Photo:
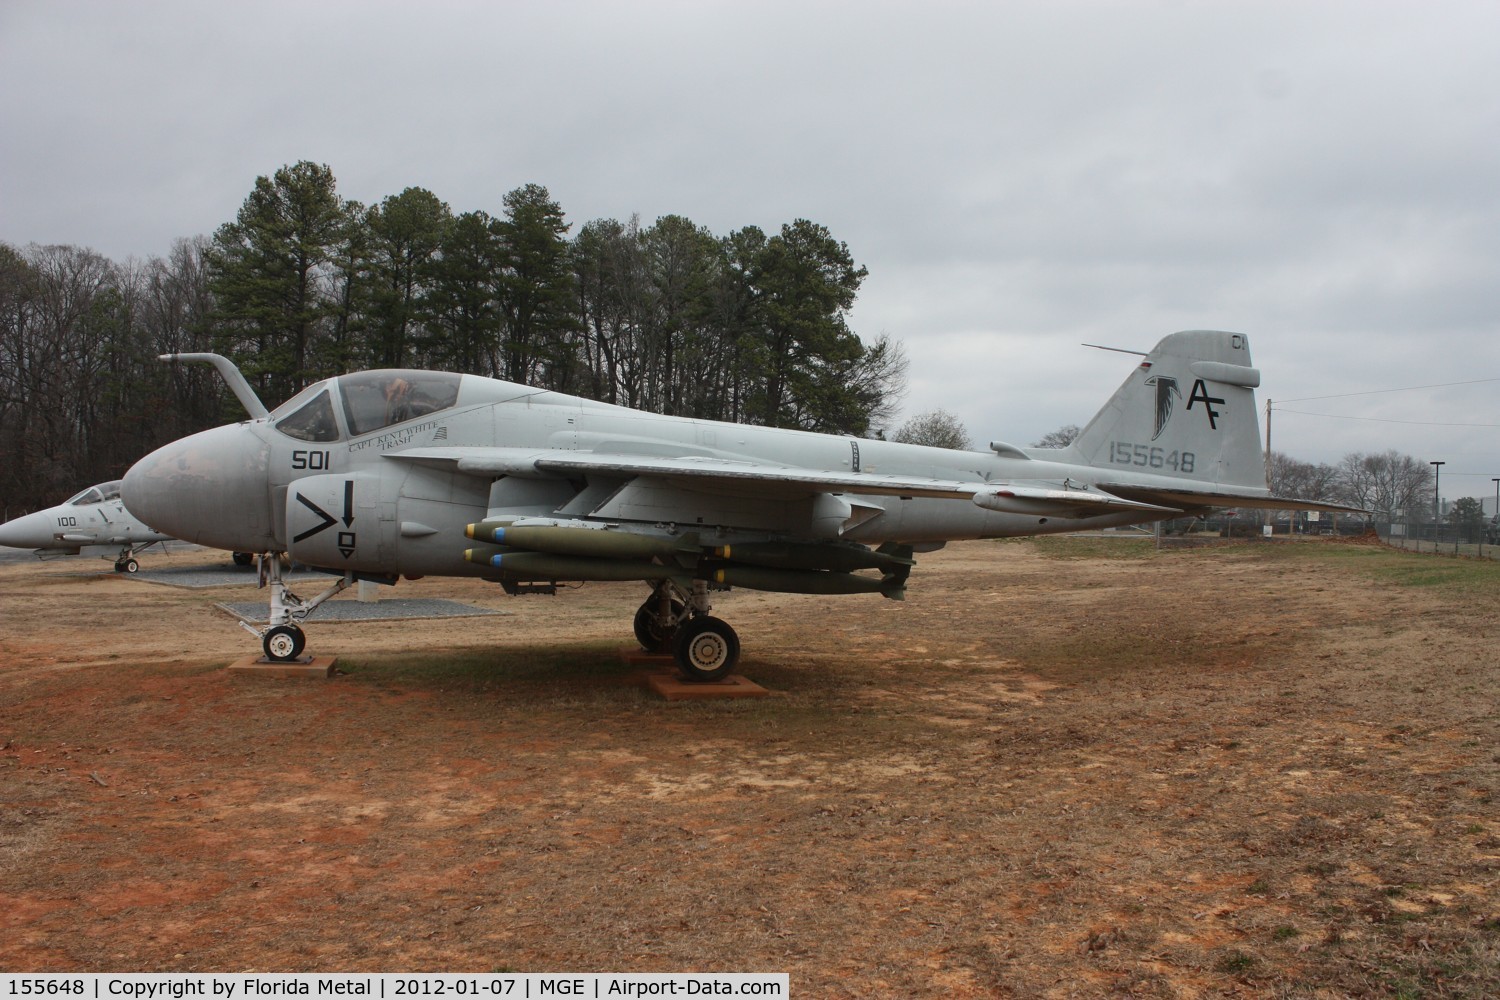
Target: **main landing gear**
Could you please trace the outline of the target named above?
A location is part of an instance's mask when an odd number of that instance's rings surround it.
[[[655,584],[652,595],[638,609],[634,621],[635,634],[643,649],[649,652],[671,652],[682,676],[691,681],[706,682],[719,680],[731,673],[740,656],[740,643],[735,631],[724,621],[710,615],[707,586],[704,581],[693,581],[691,593],[685,593],[674,581],[662,580]]]
[[[314,609],[348,587],[354,582],[352,573],[347,573],[330,587],[310,600],[305,601],[290,591],[282,579],[283,566],[280,553],[262,553],[259,558],[260,586],[271,588],[267,628],[261,629],[242,621],[241,626],[261,640],[265,658],[272,662],[295,662],[305,649],[306,637],[301,624]]]

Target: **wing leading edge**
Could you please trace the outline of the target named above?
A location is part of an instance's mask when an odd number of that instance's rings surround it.
[[[476,476],[510,476],[537,479],[592,475],[622,479],[642,477],[668,481],[689,488],[735,494],[804,498],[821,493],[969,500],[985,509],[1021,515],[1076,519],[1109,514],[1134,513],[1144,521],[1207,505],[1202,497],[1133,488],[1138,496],[1105,485],[1089,490],[993,482],[950,480],[911,476],[825,471],[694,456],[667,458],[540,449],[459,447],[425,448],[386,453],[389,459],[445,468]],[[1245,505],[1247,498],[1227,497],[1213,506]]]
[[[524,478],[554,478],[588,474],[625,478],[646,476],[732,492],[749,488],[761,495],[769,488],[794,498],[827,492],[873,495],[967,499],[989,484],[919,477],[819,471],[793,467],[692,456],[669,458],[516,448],[457,447],[428,448],[386,453],[390,459],[451,468],[470,475],[512,475]]]
[[[539,479],[594,475],[628,478],[647,476],[702,490],[802,498],[822,493],[970,500],[983,508],[1008,513],[1074,519],[1107,514],[1138,513],[1142,520],[1173,516],[1187,511],[1231,507],[1363,514],[1364,509],[1326,502],[1228,490],[1199,490],[1181,487],[1101,482],[1089,490],[1052,488],[996,482],[949,480],[911,476],[825,471],[694,456],[668,458],[541,449],[457,446],[413,449],[386,453],[389,459],[444,468],[475,476],[510,476]]]

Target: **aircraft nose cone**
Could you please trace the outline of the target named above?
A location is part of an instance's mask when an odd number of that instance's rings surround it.
[[[40,548],[53,543],[52,523],[46,512],[39,511],[10,520],[0,525],[0,546],[6,546],[22,548]]]
[[[268,447],[250,424],[224,426],[195,434],[159,448],[133,465],[122,482],[122,497],[128,510],[152,528],[170,536],[225,550],[256,552],[278,550],[271,517],[268,476]]]

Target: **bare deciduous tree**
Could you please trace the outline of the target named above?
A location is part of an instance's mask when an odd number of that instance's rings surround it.
[[[892,436],[891,441],[961,450],[968,450],[972,445],[967,431],[959,418],[940,408],[913,417],[903,424]]]
[[[1071,444],[1081,434],[1081,428],[1077,425],[1069,424],[1049,433],[1031,446],[1041,448],[1063,448]]]

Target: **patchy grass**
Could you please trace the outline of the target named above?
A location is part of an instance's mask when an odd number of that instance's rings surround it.
[[[1154,538],[1135,535],[1121,535],[1115,536],[1099,534],[1077,535],[1060,535],[1001,540],[997,544],[1017,544],[1029,546],[1038,553],[1048,558],[1069,560],[1086,559],[1147,559],[1156,556],[1158,552]]]
[[[1007,540],[1005,544],[1025,545],[1046,558],[1068,560],[1141,560],[1188,557],[1199,560],[1256,560],[1362,574],[1377,582],[1399,587],[1432,588],[1457,593],[1500,595],[1500,561],[1409,551],[1376,544],[1320,539],[1228,542],[1195,550],[1157,549],[1150,538],[1080,535],[1057,536]]]
[[[1500,916],[1493,800],[1500,787],[1500,678],[1493,654],[1500,613],[1484,582],[1408,586],[1381,578],[1409,556],[1334,544],[1249,544],[1156,553],[1147,540],[1101,539],[1106,555],[1056,555],[1081,538],[1032,542],[962,544],[923,558],[907,602],[724,594],[721,612],[745,637],[744,672],[775,693],[757,701],[663,703],[645,693],[619,658],[638,593],[588,590],[516,608],[502,620],[320,631],[314,641],[345,643],[335,681],[266,681],[170,660],[139,668],[116,634],[140,608],[89,622],[91,648],[23,604],[25,585],[0,588],[1,645],[48,633],[1,668],[0,895],[8,904],[0,967],[63,970],[478,968],[650,971],[745,968],[789,971],[797,995],[830,996],[1500,996]],[[225,623],[188,607],[173,618],[184,642],[212,646]],[[47,613],[117,612],[82,587],[52,591]],[[489,592],[458,580],[433,593],[480,602]],[[95,666],[106,652],[124,653],[122,665]]]

